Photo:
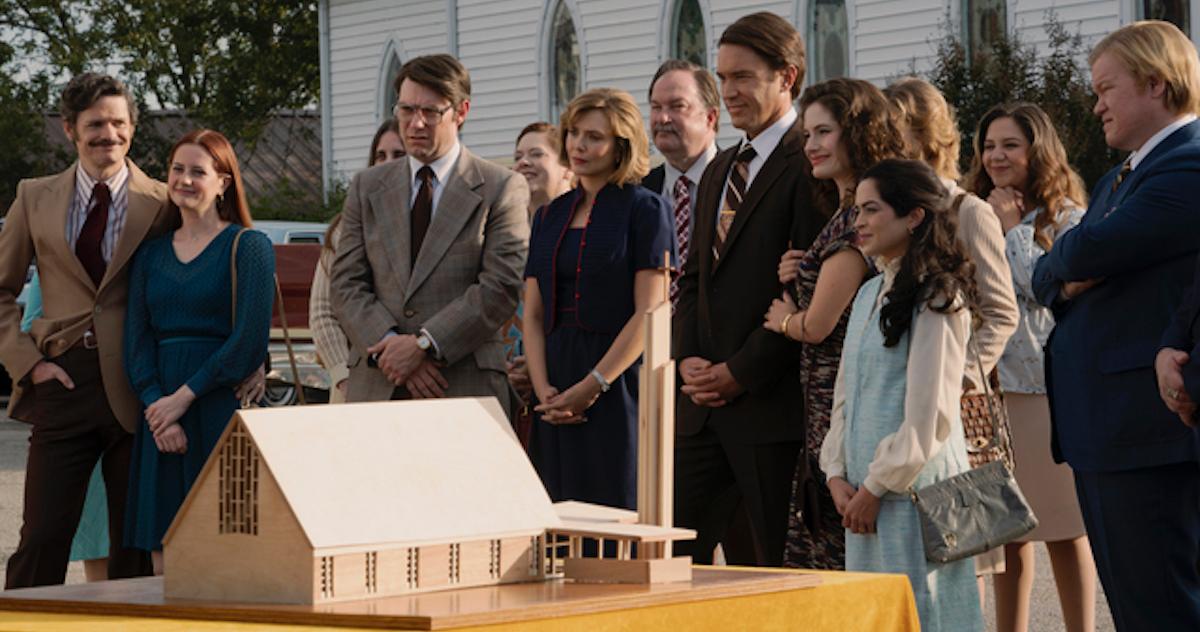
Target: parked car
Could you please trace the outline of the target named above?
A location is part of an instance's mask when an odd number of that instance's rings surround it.
[[[269,367],[266,392],[261,403],[268,406],[284,406],[298,403],[297,384],[304,389],[306,402],[327,402],[331,386],[329,374],[320,363],[308,324],[309,298],[312,280],[328,225],[319,223],[270,220],[255,222],[254,228],[265,233],[274,245],[277,275],[282,297],[283,315],[286,319],[299,376],[293,373],[283,332],[280,305],[276,304],[272,319],[269,350]]]

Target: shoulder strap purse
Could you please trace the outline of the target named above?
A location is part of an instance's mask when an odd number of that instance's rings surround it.
[[[280,321],[288,354],[290,367],[292,371],[294,386],[300,405],[306,405],[306,399],[303,391],[303,387],[299,382],[299,372],[292,342],[289,333],[281,290],[277,274],[273,278],[276,297],[279,308]],[[231,250],[230,260],[232,296],[231,311],[232,325],[236,325],[237,291],[237,257],[238,245],[243,234],[251,229],[242,227],[235,236]]]
[[[1038,522],[1004,460],[994,460],[979,467],[916,490],[910,489],[910,495],[919,516],[926,559],[936,563],[946,563],[970,557],[1012,541],[1032,531]],[[987,404],[994,434],[997,428],[996,406],[989,396]],[[980,365],[980,373],[987,396],[991,394],[989,384]],[[972,349],[978,359],[978,344],[971,338]]]

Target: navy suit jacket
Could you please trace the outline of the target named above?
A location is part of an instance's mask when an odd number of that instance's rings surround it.
[[[1040,303],[1052,307],[1057,323],[1046,345],[1046,374],[1053,426],[1052,445],[1055,458],[1081,471],[1117,471],[1200,460],[1196,436],[1160,400],[1153,364],[1164,332],[1193,279],[1200,237],[1200,122],[1192,122],[1165,138],[1113,192],[1118,166],[1097,183],[1082,223],[1062,236],[1036,266],[1032,283]],[[1062,283],[1103,277],[1103,282],[1071,300],[1059,300]]]

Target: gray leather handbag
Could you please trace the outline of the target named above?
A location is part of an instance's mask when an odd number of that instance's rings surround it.
[[[909,491],[919,516],[926,559],[936,563],[946,563],[970,557],[1012,541],[1032,531],[1039,524],[1020,490],[1010,470],[1003,460],[998,460],[916,490]],[[987,400],[993,424],[993,436],[997,436],[998,417],[989,391]],[[980,371],[985,390],[991,391],[980,365]],[[978,358],[977,345],[973,337],[970,342]]]

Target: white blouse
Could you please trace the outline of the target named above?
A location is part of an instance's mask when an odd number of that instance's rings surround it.
[[[1049,335],[1055,324],[1052,312],[1039,304],[1031,286],[1034,268],[1038,260],[1046,251],[1034,238],[1034,221],[1045,210],[1040,208],[1022,218],[1021,223],[1009,230],[1005,237],[1005,251],[1010,268],[1020,314],[1018,327],[1008,341],[998,365],[999,376],[1002,389],[1007,392],[1030,394],[1045,394],[1043,349]],[[1063,211],[1053,229],[1052,241],[1056,241],[1069,230],[1080,223],[1085,211],[1072,204]]]
[[[959,414],[968,336],[970,329],[970,312],[966,309],[944,314],[922,306],[911,323],[903,420],[896,432],[885,437],[878,445],[863,484],[874,496],[881,497],[888,492],[905,494],[926,463],[935,456],[949,438],[953,421]],[[827,478],[845,477],[845,373],[839,370],[835,384],[830,428],[821,447],[820,466]],[[898,259],[880,265],[884,277],[875,308],[879,309],[894,280],[899,263]]]

